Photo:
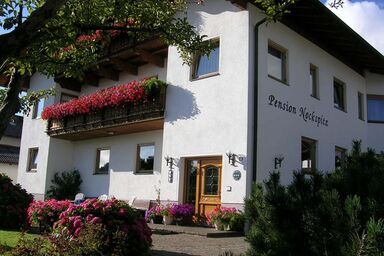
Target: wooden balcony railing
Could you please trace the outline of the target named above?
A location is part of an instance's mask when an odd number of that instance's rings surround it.
[[[162,129],[164,122],[165,98],[165,87],[157,96],[147,101],[147,102],[136,105],[129,105],[112,108],[107,108],[100,111],[91,113],[86,115],[80,115],[68,117],[60,120],[48,120],[46,133],[51,137],[69,140],[81,140],[108,136]]]

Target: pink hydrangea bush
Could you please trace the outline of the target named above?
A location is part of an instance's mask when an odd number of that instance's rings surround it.
[[[51,199],[46,201],[35,201],[31,203],[28,209],[28,220],[30,225],[37,225],[43,230],[48,230],[52,228],[54,223],[59,220],[59,215],[70,207],[73,204],[67,200],[63,201],[59,201],[54,199]]]
[[[102,226],[105,230],[105,234],[110,237],[105,241],[113,241],[113,238],[117,232],[124,237],[124,247],[126,252],[133,250],[148,251],[152,243],[151,237],[152,233],[145,220],[138,212],[130,207],[126,202],[114,199],[103,201],[96,199],[89,199],[78,205],[72,205],[65,211],[60,214],[59,221],[55,223],[55,228],[54,233],[68,239],[75,239],[80,236],[83,229],[88,225],[96,224]],[[105,249],[106,251],[109,246],[113,250],[113,244],[106,244]]]

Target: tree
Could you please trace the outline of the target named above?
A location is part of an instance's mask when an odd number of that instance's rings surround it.
[[[29,95],[20,102],[18,96],[21,89],[21,85],[26,78],[36,72],[49,76],[61,75],[66,77],[83,78],[86,71],[96,67],[97,63],[105,48],[109,46],[114,37],[122,34],[134,42],[139,42],[156,35],[168,44],[176,46],[185,62],[189,64],[191,53],[198,51],[204,54],[209,54],[210,45],[203,43],[204,36],[198,34],[182,14],[186,12],[188,4],[201,4],[202,1],[189,2],[185,0],[115,0],[111,1],[95,0],[2,0],[0,4],[0,28],[10,32],[0,35],[0,74],[9,76],[8,89],[0,94],[0,139],[4,131],[9,119],[21,109],[26,113],[39,97],[46,97],[49,93],[45,92],[34,95]]]

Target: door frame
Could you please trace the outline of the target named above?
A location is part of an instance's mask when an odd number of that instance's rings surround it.
[[[187,203],[187,199],[188,173],[187,174],[188,166],[188,161],[193,160],[201,161],[204,160],[219,160],[221,163],[221,169],[219,181],[219,185],[218,192],[219,190],[220,202],[221,200],[222,177],[223,167],[223,156],[221,155],[215,155],[213,156],[206,156],[186,157],[184,159],[184,176],[183,197],[183,203]],[[200,194],[200,189],[198,186],[200,182],[199,180],[201,176],[199,173],[199,177],[196,182],[196,201],[194,206],[195,208],[195,214],[198,209],[199,199]],[[199,165],[199,171],[201,171],[200,168],[200,162]]]

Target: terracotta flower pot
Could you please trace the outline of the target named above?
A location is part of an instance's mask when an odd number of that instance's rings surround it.
[[[167,216],[163,216],[163,221],[164,225],[171,225],[173,222],[173,216],[171,215]]]

